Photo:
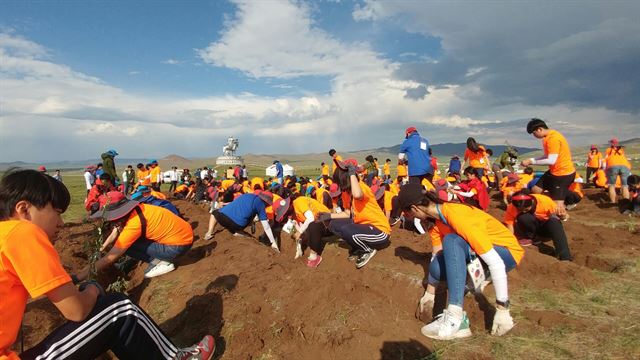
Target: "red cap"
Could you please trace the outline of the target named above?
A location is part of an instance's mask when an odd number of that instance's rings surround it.
[[[511,183],[512,183],[516,182],[520,180],[520,177],[515,173],[511,173],[507,175],[508,181],[506,182]]]
[[[592,150],[597,150],[597,146],[594,144],[592,144],[590,148]]]
[[[360,173],[364,170],[363,167],[358,165],[357,160],[353,159],[346,159],[341,161],[337,160],[334,159],[334,161],[339,168],[343,170],[347,170],[348,166],[352,166],[356,168],[356,172]]]
[[[288,210],[290,206],[291,202],[290,198],[285,198],[275,202],[273,204],[275,219],[277,222],[281,222],[284,220],[284,216]]]
[[[413,132],[417,131],[417,129],[415,127],[411,126],[412,127],[408,127],[405,131],[405,137],[407,137]]]
[[[610,140],[610,144],[614,146],[618,146],[619,142],[617,138],[615,137],[614,137]]]
[[[329,193],[332,198],[334,198],[340,196],[341,192],[341,191],[337,183],[334,183],[330,185],[329,189]]]
[[[42,172],[46,172],[47,171],[45,166],[41,166],[37,169]]]

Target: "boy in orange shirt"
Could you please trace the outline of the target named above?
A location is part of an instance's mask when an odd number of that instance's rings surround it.
[[[602,154],[598,149],[596,145],[591,145],[590,151],[587,155],[587,160],[585,164],[586,170],[586,179],[587,183],[590,182],[591,176],[595,174],[597,170],[601,167],[603,158],[602,159]]]
[[[548,165],[549,169],[538,181],[532,189],[533,193],[540,194],[546,190],[557,205],[558,216],[563,220],[567,218],[566,210],[564,203],[569,187],[574,181],[576,171],[572,159],[569,144],[562,134],[555,130],[549,129],[546,123],[542,119],[533,118],[527,125],[527,132],[537,138],[542,140],[544,155],[543,157],[526,159],[521,162],[522,166],[526,167],[530,165]]]
[[[211,359],[215,348],[214,338],[207,334],[197,346],[179,350],[163,333],[148,315],[122,293],[106,293],[95,281],[83,283],[77,288],[63,267],[52,243],[63,224],[61,216],[70,203],[70,196],[65,186],[47,175],[33,170],[13,170],[4,176],[0,184],[0,265],[0,292],[2,299],[0,314],[0,358],[6,360],[29,359],[93,359],[110,350],[120,359]],[[18,355],[10,349],[17,337],[29,297],[34,299],[43,295],[47,297],[68,321],[56,329],[40,343]]]
[[[556,256],[562,261],[570,261],[572,260],[566,235],[562,223],[557,216],[557,208],[555,202],[545,195],[539,194],[529,194],[528,190],[523,190],[513,195],[511,199],[511,203],[507,208],[503,220],[511,232],[513,232],[522,246],[526,246],[531,245],[538,236],[547,238],[551,238],[554,244]]]

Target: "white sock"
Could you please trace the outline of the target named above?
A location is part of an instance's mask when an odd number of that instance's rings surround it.
[[[424,296],[423,294],[423,299],[427,300],[425,301],[430,301],[435,302],[435,294],[431,294],[431,293],[425,291]]]
[[[463,317],[463,310],[461,306],[460,306],[449,304],[447,308],[448,311],[457,318],[460,319]]]
[[[311,252],[308,258],[308,259],[312,261],[316,259],[318,255],[316,253],[312,252]]]

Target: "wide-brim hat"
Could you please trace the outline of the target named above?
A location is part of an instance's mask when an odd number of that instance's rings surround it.
[[[288,211],[291,204],[290,198],[285,198],[275,202],[273,204],[275,219],[277,222],[281,222],[283,220],[284,216],[287,212]]]
[[[334,198],[340,196],[341,192],[341,191],[337,183],[334,183],[330,185],[329,189],[329,193],[332,198]]]
[[[364,168],[360,165],[358,164],[357,160],[353,159],[338,160],[334,159],[334,163],[342,170],[347,170],[349,166],[353,166],[356,170],[357,173],[360,173],[364,171]]]
[[[509,173],[511,174],[507,175],[507,183],[512,184],[510,183],[514,183],[520,180],[520,177],[515,173]]]
[[[121,192],[115,191],[111,191],[104,195],[101,195],[99,199],[100,206],[100,210],[90,216],[93,219],[97,219],[102,218],[106,221],[115,221],[129,214],[133,209],[139,205],[138,201],[127,199]]]
[[[253,193],[256,195],[268,205],[270,206],[273,205],[273,195],[271,192],[267,191],[259,190],[257,190]]]
[[[385,192],[385,188],[380,186],[373,186],[371,189],[373,193],[376,200],[380,200],[383,196]]]

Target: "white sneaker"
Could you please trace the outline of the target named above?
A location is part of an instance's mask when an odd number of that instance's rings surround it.
[[[212,233],[209,233],[207,232],[204,237],[205,242],[207,240],[213,239],[212,238],[214,237]]]
[[[296,253],[294,259],[296,259],[300,258],[303,254],[302,247],[300,242],[298,239],[296,246]]]
[[[465,312],[461,318],[457,318],[449,311],[445,309],[434,322],[425,326],[421,330],[422,334],[430,338],[438,340],[449,340],[468,337],[472,335],[469,325],[469,321]]]
[[[158,260],[153,260],[149,265],[149,266],[145,272],[144,277],[147,278],[151,278],[159,276],[170,272],[174,270],[175,268],[174,264],[170,263],[170,262]]]
[[[577,206],[577,204],[569,204],[571,205],[566,205],[566,210],[570,211],[571,210],[575,209]]]

